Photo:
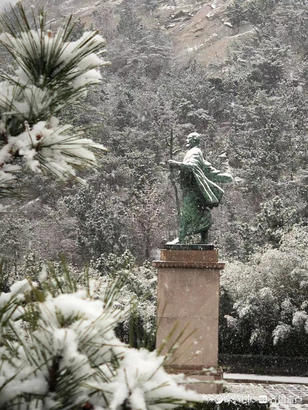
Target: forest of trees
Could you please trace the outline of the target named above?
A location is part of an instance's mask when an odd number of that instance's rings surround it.
[[[168,159],[183,157],[185,137],[194,130],[202,135],[202,148],[205,158],[216,167],[232,174],[235,182],[227,186],[223,204],[214,213],[214,224],[209,239],[219,248],[220,256],[228,262],[222,281],[221,351],[238,352],[233,339],[240,340],[245,352],[254,352],[297,355],[307,354],[308,309],[307,290],[308,277],[307,256],[308,177],[307,94],[308,67],[307,62],[307,5],[302,0],[234,0],[225,13],[235,32],[243,23],[251,25],[254,33],[231,49],[227,61],[216,67],[202,67],[195,60],[181,65],[173,53],[172,43],[165,31],[145,25],[141,10],[148,10],[152,3],[145,0],[124,0],[118,13],[118,20],[109,15],[96,15],[93,23],[107,40],[107,58],[111,64],[104,70],[102,83],[75,107],[68,106],[59,113],[63,120],[74,118],[74,126],[84,128],[88,136],[108,149],[94,172],[82,172],[87,185],[79,185],[74,179],[64,182],[28,173],[20,179],[21,193],[15,198],[3,198],[0,210],[0,254],[7,262],[10,272],[26,272],[30,261],[39,264],[43,260],[58,261],[61,253],[77,270],[88,264],[102,275],[125,269],[123,254],[130,255],[136,271],[145,269],[143,264],[155,257],[160,244],[177,236],[177,183],[168,166]],[[265,324],[258,319],[263,312],[271,317]],[[74,35],[79,36],[84,29],[81,23],[76,26]],[[236,290],[233,282],[238,278],[242,285]],[[152,284],[152,296],[155,291],[155,280]],[[117,262],[110,268],[110,260]],[[270,316],[268,305],[274,310]],[[296,347],[288,349],[288,342]]]

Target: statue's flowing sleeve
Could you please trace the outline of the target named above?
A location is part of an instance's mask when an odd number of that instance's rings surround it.
[[[212,167],[210,163],[206,162],[203,157],[202,152],[199,148],[195,147],[188,151],[182,163],[187,166],[191,170],[198,185],[201,193],[205,200],[207,206],[217,206],[221,200],[224,193],[223,189],[218,186],[214,181],[218,179],[219,171]]]

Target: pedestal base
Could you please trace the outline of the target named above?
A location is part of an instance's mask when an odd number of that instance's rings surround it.
[[[167,249],[161,249],[160,260],[152,263],[158,268],[158,326],[156,346],[162,349],[162,354],[166,354],[173,349],[175,343],[179,345],[166,367],[170,372],[183,373],[192,378],[200,380],[200,383],[190,385],[194,390],[204,393],[219,393],[222,389],[222,383],[217,383],[221,378],[221,373],[217,371],[218,365],[218,327],[220,270],[224,267],[224,263],[219,263],[217,251],[210,245],[206,245],[205,249],[200,245],[191,249],[188,245],[176,245],[174,249],[169,245]],[[211,367],[215,372],[208,371]]]
[[[223,373],[220,368],[216,369],[212,368],[213,369],[205,371],[201,366],[190,366],[188,365],[184,366],[170,365],[165,367],[168,373],[175,374],[183,373],[187,378],[192,380],[192,383],[186,384],[187,388],[194,390],[201,394],[217,394],[222,393],[223,389],[223,385],[222,381],[223,377]]]

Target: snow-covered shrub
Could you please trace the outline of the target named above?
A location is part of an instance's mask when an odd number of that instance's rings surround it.
[[[108,290],[100,297],[93,296],[92,289],[95,284],[86,275],[83,279],[86,285],[82,288],[71,275],[59,276],[51,269],[43,266],[38,281],[34,282],[26,279],[13,284],[8,293],[0,293],[0,347],[2,363],[0,369],[0,408],[21,409],[128,409],[155,409],[174,408],[179,404],[200,399],[199,395],[186,389],[181,385],[184,381],[183,376],[168,375],[163,368],[164,358],[144,349],[137,350],[129,347],[115,337],[114,328],[125,312],[114,307],[115,286]]]
[[[268,248],[262,253],[254,254],[249,263],[234,262],[227,265],[222,277],[222,284],[228,295],[233,301],[233,305],[230,310],[230,303],[224,313],[225,317],[223,326],[227,327],[228,345],[223,348],[227,351],[239,353],[244,351],[247,353],[252,351],[272,353],[279,352],[286,355],[303,355],[308,354],[307,348],[308,336],[308,295],[306,285],[308,281],[308,231],[306,226],[294,225],[292,230],[282,235],[281,243],[279,249]]]
[[[34,17],[33,30],[24,8],[18,3],[18,12],[12,10],[14,20],[2,15],[0,21],[2,32],[0,36],[0,43],[10,54],[15,64],[14,74],[2,74],[0,85],[0,193],[5,194],[18,173],[24,165],[36,173],[51,173],[62,179],[75,174],[77,168],[95,165],[96,160],[93,151],[104,149],[101,145],[83,137],[81,131],[75,129],[70,125],[60,125],[56,115],[66,106],[85,96],[89,87],[102,79],[98,68],[106,64],[101,55],[105,47],[104,39],[95,32],[85,32],[79,40],[69,41],[74,25],[71,19],[55,32],[50,31],[45,13],[41,12],[38,18]],[[23,164],[17,160],[23,158]]]
[[[155,270],[148,261],[139,267],[134,257],[128,250],[120,256],[114,254],[110,254],[106,257],[102,257],[98,259],[93,263],[100,276],[96,276],[100,283],[112,283],[116,280],[121,280],[122,285],[120,294],[115,303],[119,309],[124,310],[130,305],[129,317],[128,315],[117,329],[119,337],[126,342],[135,347],[146,347],[150,349],[154,348],[155,344],[156,331],[157,287],[157,274]],[[92,271],[91,276],[95,273]],[[98,289],[102,288],[101,284]]]
[[[92,262],[87,273],[92,280],[92,288],[93,294],[97,297],[101,297],[107,287],[110,287],[116,280],[121,286],[121,290],[114,301],[114,306],[123,311],[128,311],[128,314],[124,315],[116,328],[116,333],[120,339],[134,347],[145,347],[151,350],[155,347],[156,329],[156,317],[157,299],[156,295],[157,285],[157,274],[155,270],[148,261],[142,265],[138,265],[133,255],[128,250],[121,255],[110,254],[106,257],[102,257]],[[26,277],[36,281],[44,263],[41,257],[30,251],[17,266],[8,260],[0,265],[0,291],[6,289],[16,281]],[[83,279],[84,275],[83,270],[72,265],[64,257],[61,262],[54,262],[48,266],[54,270],[56,275],[61,276],[69,274],[74,277],[74,280],[81,285],[84,285]],[[3,274],[1,273],[1,265],[3,266]]]

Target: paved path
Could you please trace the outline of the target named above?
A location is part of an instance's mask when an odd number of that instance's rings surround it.
[[[249,383],[253,382],[262,383],[272,383],[277,384],[281,383],[286,384],[301,384],[308,385],[308,377],[304,377],[282,376],[272,376],[264,375],[246,374],[228,373],[224,373],[223,376],[224,380],[232,382],[232,381],[239,382]]]
[[[224,374],[225,386],[228,392],[232,394],[238,395],[243,399],[248,401],[253,399],[262,402],[270,401],[271,405],[270,408],[274,410],[283,410],[308,409],[308,378],[266,376],[252,375]]]

